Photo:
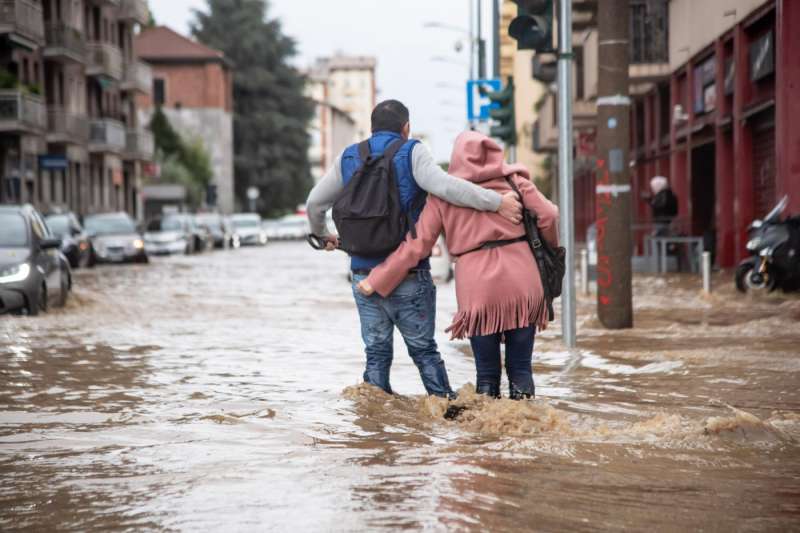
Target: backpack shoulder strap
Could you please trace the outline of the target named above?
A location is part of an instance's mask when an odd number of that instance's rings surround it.
[[[391,162],[394,158],[397,153],[402,147],[406,142],[402,139],[398,139],[392,143],[387,147],[383,153],[383,157],[388,161]]]
[[[369,157],[371,153],[371,150],[368,139],[359,143],[358,147],[359,155],[362,164],[366,162]]]
[[[525,207],[523,203],[523,219],[527,218],[531,221],[525,220],[523,222],[532,246],[534,248],[534,252],[540,248],[542,241],[540,233],[538,229],[538,217],[535,212]],[[522,195],[511,176],[506,176],[506,180],[514,191],[518,196],[522,203],[523,199]]]

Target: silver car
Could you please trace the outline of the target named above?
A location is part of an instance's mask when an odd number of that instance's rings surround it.
[[[268,240],[267,234],[263,227],[260,215],[253,213],[241,213],[230,216],[231,223],[236,233],[239,237],[241,245],[265,245]]]
[[[137,230],[134,222],[128,214],[123,212],[90,215],[85,218],[85,228],[92,241],[95,262],[119,263],[129,262],[148,263],[148,258],[144,244],[144,240]]]

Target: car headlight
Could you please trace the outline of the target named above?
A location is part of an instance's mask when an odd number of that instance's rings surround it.
[[[754,251],[761,245],[761,241],[762,241],[760,237],[756,237],[754,238],[749,240],[746,244],[746,249],[750,251]]]
[[[144,242],[140,239],[135,239],[133,242],[133,247],[136,249],[142,249],[144,246]]]
[[[10,283],[24,281],[30,273],[30,265],[27,263],[23,263],[19,264],[0,267],[0,283]]]

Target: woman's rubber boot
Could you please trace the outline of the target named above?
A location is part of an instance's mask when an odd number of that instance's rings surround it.
[[[478,383],[476,390],[476,394],[483,394],[491,397],[496,399],[500,398],[500,389],[499,384],[489,383]]]
[[[510,399],[515,400],[531,399],[535,397],[535,386],[531,383],[529,390],[521,390],[516,387],[512,381],[509,384]]]

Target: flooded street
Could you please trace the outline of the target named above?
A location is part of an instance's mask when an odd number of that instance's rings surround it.
[[[702,296],[697,277],[639,278],[635,282],[636,329],[611,333],[599,327],[590,298],[579,301],[579,351],[571,355],[560,346],[558,322],[535,339],[534,370],[538,396],[534,402],[486,401],[471,394],[475,368],[467,342],[449,342],[443,331],[456,307],[452,284],[438,286],[438,341],[464,410],[456,421],[443,420],[441,401],[425,399],[417,371],[397,336],[392,381],[395,398],[360,384],[364,356],[343,253],[317,253],[302,243],[274,243],[266,247],[156,260],[149,264],[76,271],[73,297],[67,308],[36,319],[0,316],[0,530],[61,530],[350,531],[411,529],[481,531],[630,530],[781,531],[800,529],[800,299],[779,294],[764,298],[740,297],[726,278],[712,296]]]

